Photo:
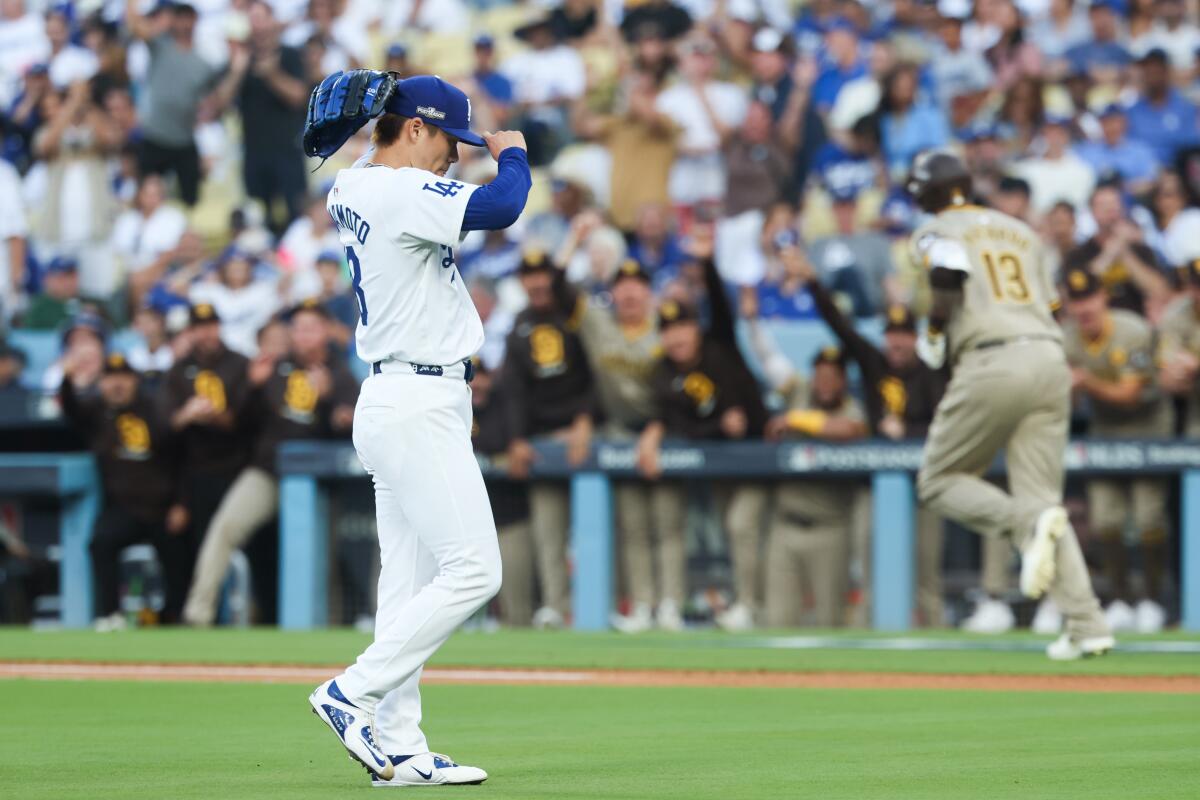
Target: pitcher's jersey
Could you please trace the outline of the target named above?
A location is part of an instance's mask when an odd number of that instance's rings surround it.
[[[468,199],[477,187],[414,168],[395,169],[370,163],[339,171],[326,203],[345,251],[359,310],[356,340],[358,354],[366,363],[391,359],[413,363],[445,366],[463,361],[477,352],[484,342],[483,326],[455,263],[454,248],[458,245]]]
[[[1037,234],[1023,222],[995,210],[970,205],[947,208],[916,231],[911,238],[916,263],[929,267],[929,253],[941,241],[957,242],[965,252],[969,266],[969,275],[963,285],[963,301],[946,326],[951,363],[964,352],[986,341],[1027,335],[1050,336],[1061,341],[1061,332],[1051,312],[1059,304],[1051,272],[1051,262]]]

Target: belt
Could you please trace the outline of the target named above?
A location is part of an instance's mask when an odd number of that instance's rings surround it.
[[[390,359],[381,361],[372,362],[372,373],[376,375],[396,373],[440,377],[458,378],[461,374],[462,379],[469,383],[474,379],[474,366],[470,359],[447,366],[419,364]]]
[[[1049,334],[1032,334],[1006,338],[985,340],[973,346],[970,350],[982,350],[995,348],[1013,344],[1020,344],[1041,341],[1049,341],[1058,342],[1057,338]]]

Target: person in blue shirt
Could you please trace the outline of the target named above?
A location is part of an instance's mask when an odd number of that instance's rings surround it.
[[[894,68],[884,79],[880,107],[880,126],[883,154],[890,173],[894,175],[904,175],[918,152],[944,146],[949,138],[949,126],[945,115],[941,109],[918,95],[919,75],[917,68],[911,64],[903,63]]]
[[[514,90],[512,82],[495,68],[495,59],[494,40],[489,34],[481,34],[474,39],[475,66],[473,72],[474,80],[494,105],[506,107],[512,105],[514,98]]]
[[[1101,139],[1079,144],[1076,148],[1077,155],[1090,165],[1098,176],[1113,173],[1119,175],[1127,192],[1134,194],[1139,194],[1150,189],[1160,167],[1159,159],[1149,145],[1129,138],[1126,108],[1114,103],[1107,106],[1100,112]]]
[[[757,288],[757,312],[761,319],[818,319],[818,313],[813,299],[806,286],[805,277],[812,269],[807,266],[808,258],[801,244],[799,234],[787,229],[778,235],[775,242],[784,273],[777,282],[763,281]]]
[[[827,23],[823,42],[822,69],[812,88],[811,101],[820,113],[825,114],[831,110],[842,88],[848,83],[868,75],[868,66],[860,51],[860,33],[849,19],[838,17]]]
[[[1119,41],[1119,15],[1122,11],[1120,0],[1093,0],[1088,10],[1092,33],[1091,39],[1069,48],[1064,57],[1072,69],[1089,72],[1096,78],[1105,73],[1119,72],[1132,63],[1132,57],[1128,51]]]
[[[1142,90],[1141,96],[1126,112],[1129,138],[1146,144],[1153,148],[1160,163],[1167,165],[1173,164],[1179,150],[1200,142],[1200,131],[1197,124],[1197,108],[1172,86],[1168,54],[1162,48],[1153,48],[1139,60]]]

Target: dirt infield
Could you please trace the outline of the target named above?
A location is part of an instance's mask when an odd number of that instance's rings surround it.
[[[430,684],[566,685],[577,686],[780,688],[837,689],[909,689],[1041,692],[1108,692],[1200,694],[1200,676],[977,675],[949,674],[838,672],[795,673],[735,671],[496,669],[440,667],[425,669],[422,682]],[[0,677],[51,680],[102,680],[316,684],[326,679],[341,667],[240,665],[35,662],[0,662]]]

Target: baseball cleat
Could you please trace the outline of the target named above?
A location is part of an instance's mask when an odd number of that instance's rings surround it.
[[[1134,609],[1127,603],[1121,600],[1114,600],[1105,610],[1104,615],[1109,628],[1114,632],[1131,632],[1135,630],[1137,618]]]
[[[1049,589],[1056,576],[1057,541],[1072,531],[1066,509],[1060,506],[1054,506],[1043,511],[1038,517],[1033,535],[1023,550],[1021,556],[1020,589],[1025,596],[1035,599],[1039,598]]]
[[[1013,629],[1016,623],[1016,618],[1010,606],[1004,601],[988,597],[984,597],[976,606],[972,614],[961,623],[961,629],[968,633],[996,635],[1005,633]]]
[[[393,764],[375,743],[374,728],[374,716],[350,702],[341,691],[333,679],[316,688],[308,698],[314,714],[333,730],[351,757],[372,773],[386,779],[392,778],[394,773]]]
[[[1148,599],[1144,599],[1137,604],[1135,611],[1136,622],[1135,627],[1138,633],[1153,634],[1162,632],[1166,622],[1166,611],[1160,604]]]
[[[1070,661],[1103,655],[1115,648],[1115,639],[1110,635],[1094,637],[1086,637],[1078,639],[1069,634],[1065,633],[1046,647],[1046,654],[1051,660],[1060,661]]]
[[[746,604],[736,603],[724,611],[717,614],[714,620],[718,627],[729,632],[743,632],[752,630],[754,626],[753,612]]]
[[[390,765],[394,767],[394,773],[391,778],[385,779],[379,775],[373,775],[372,784],[375,788],[452,785],[477,785],[485,781],[489,775],[480,768],[459,765],[447,756],[436,753],[424,753],[410,756],[389,756]]]

